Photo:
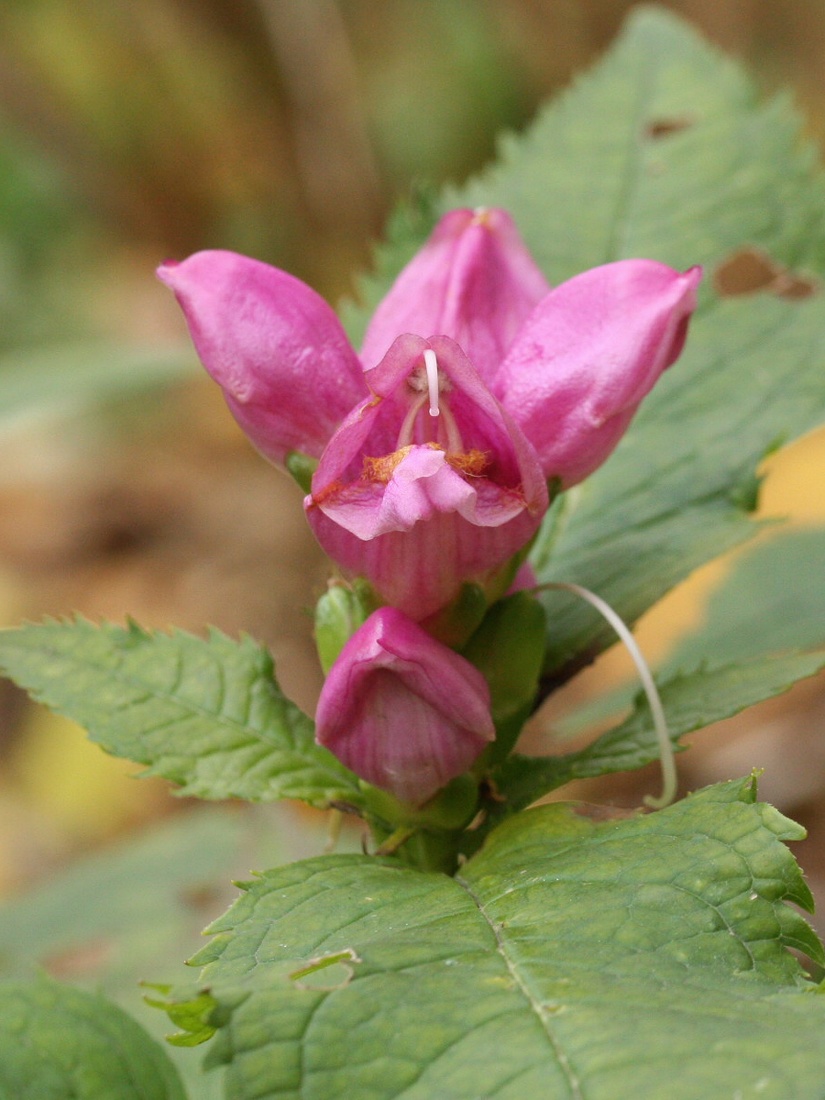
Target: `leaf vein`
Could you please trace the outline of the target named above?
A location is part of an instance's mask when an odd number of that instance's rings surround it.
[[[508,950],[497,923],[491,920],[486,911],[484,903],[468,881],[457,875],[455,880],[465,889],[481,915],[487,923],[495,940],[497,949],[505,964],[509,973],[536,1016],[553,1049],[558,1065],[566,1079],[569,1087],[571,1100],[585,1100],[580,1080],[569,1060],[551,1026],[547,1015],[542,1009],[541,1001],[535,997]]]

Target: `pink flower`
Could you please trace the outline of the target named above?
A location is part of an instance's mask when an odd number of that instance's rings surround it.
[[[385,600],[420,621],[451,601],[464,579],[481,580],[512,557],[533,536],[547,506],[547,490],[536,455],[507,412],[484,385],[459,346],[448,337],[399,336],[379,364],[364,375],[373,395],[357,405],[342,423],[323,454],[306,505],[308,519],[320,543],[348,572],[367,575]],[[432,382],[439,415],[431,416],[428,380]]]
[[[359,361],[332,310],[311,289],[285,273],[231,253],[205,252],[158,271],[182,304],[198,351],[242,427],[262,452],[280,463],[294,450],[321,460],[304,506],[319,542],[349,573],[367,576],[382,598],[422,621],[454,598],[466,580],[486,584],[534,536],[548,503],[546,480],[564,489],[581,480],[609,456],[644,396],[681,351],[701,272],[696,267],[683,274],[652,260],[625,260],[587,271],[551,291],[504,211],[456,210],[446,215],[379,305],[366,334]]]
[[[648,260],[622,260],[583,272],[552,290],[532,313],[492,379],[491,387],[535,447],[547,478],[558,478],[563,489],[580,482],[605,461],[624,433],[641,402],[666,368],[673,364],[684,347],[689,319],[696,305],[696,291],[702,272],[696,266],[681,274],[663,264]]]
[[[331,307],[309,287],[285,272],[255,260],[226,251],[198,252],[182,263],[167,262],[158,269],[159,278],[173,289],[183,308],[196,349],[206,369],[220,385],[229,408],[254,445],[267,457],[281,464],[291,450],[319,457],[341,420],[366,393],[362,367]]]
[[[465,659],[427,634],[421,627],[393,607],[383,607],[371,615],[346,644],[324,683],[316,713],[316,739],[363,779],[386,790],[405,802],[420,806],[454,778],[467,771],[494,736],[489,689],[481,673]]]

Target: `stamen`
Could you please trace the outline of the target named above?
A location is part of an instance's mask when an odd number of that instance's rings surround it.
[[[426,404],[430,418],[438,418],[438,425],[429,428],[419,425],[422,436],[435,435],[437,444],[450,453],[463,452],[463,442],[458,426],[446,399],[443,407],[440,406],[440,394],[451,391],[450,379],[439,370],[436,353],[428,348],[422,353],[423,364],[419,363],[407,379],[407,386],[414,396],[402,423],[396,446],[399,449],[412,443],[416,432],[416,424],[419,414]]]
[[[535,587],[533,591],[553,589],[569,591],[588,602],[599,611],[616,632],[630,653],[648,700],[659,750],[663,787],[661,797],[645,796],[644,801],[647,806],[659,810],[673,803],[678,785],[673,746],[660,697],[649,668],[629,628],[609,604],[590,590],[573,583],[557,582],[548,582]]]
[[[464,448],[463,440],[454,417],[449,407],[449,403],[445,402],[442,421],[443,425],[446,430],[446,449],[449,454],[459,454],[463,452]]]
[[[439,377],[437,360],[435,352],[431,349],[426,349],[423,354],[424,364],[426,370],[429,401],[429,414],[432,418],[440,416],[439,401]]]
[[[402,424],[396,444],[396,449],[400,449],[411,444],[413,440],[414,428],[416,419],[426,400],[426,395],[420,394],[410,406]]]

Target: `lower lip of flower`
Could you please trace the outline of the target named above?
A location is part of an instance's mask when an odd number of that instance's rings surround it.
[[[421,337],[401,335],[386,359],[366,380],[373,396],[354,408],[327,446],[303,506],[319,543],[348,575],[367,577],[382,602],[396,607],[416,621],[424,620],[452,601],[467,580],[482,584],[532,538],[547,504],[545,484],[534,451],[477,375],[458,346],[446,338],[433,336],[431,347]]]
[[[378,457],[364,456],[362,478],[368,482],[387,484],[391,480],[394,472],[403,460],[413,449],[413,444],[408,444],[387,455]],[[480,477],[489,464],[489,456],[484,452],[477,449],[466,451],[446,451],[446,462],[461,475],[467,477]],[[434,450],[445,450],[439,444],[432,442],[423,445]]]

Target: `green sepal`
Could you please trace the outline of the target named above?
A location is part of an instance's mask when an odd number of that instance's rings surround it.
[[[333,581],[327,590],[321,597],[316,605],[314,631],[319,658],[323,670],[326,675],[337,659],[344,645],[366,620],[373,609],[362,597],[361,592]]]
[[[544,656],[546,627],[544,610],[529,592],[520,591],[500,601],[492,607],[463,650],[463,655],[485,675],[491,694],[491,710],[497,733],[496,741],[481,757],[484,767],[500,762],[510,753],[533,706]]]
[[[297,451],[290,451],[285,455],[284,466],[305,493],[311,492],[311,481],[318,464],[318,459]]]
[[[351,582],[351,587],[365,609],[367,617],[380,607],[382,606],[382,601],[369,581],[364,577],[355,577]]]
[[[426,803],[419,807],[401,801],[389,792],[365,782],[361,783],[366,805],[366,816],[384,822],[392,829],[399,827],[409,827],[413,829],[453,830],[462,828],[471,820],[476,810],[478,795],[477,783],[470,773],[455,778]]]
[[[452,602],[425,620],[421,624],[431,635],[452,648],[459,648],[470,637],[484,617],[488,607],[488,599],[483,588],[476,583],[468,582],[462,585],[458,595]]]
[[[378,845],[375,855],[392,855],[406,865],[421,870],[453,875],[458,867],[460,853],[466,848],[466,828],[477,812],[479,801],[478,782],[471,772],[452,780],[424,806],[418,807],[402,802],[386,791],[362,782],[362,788],[367,807],[364,816]]]

